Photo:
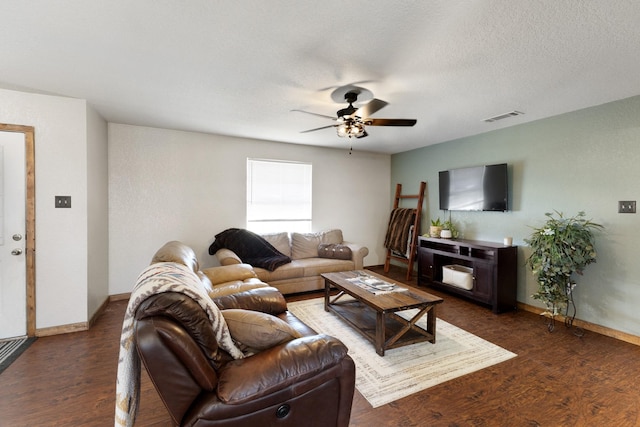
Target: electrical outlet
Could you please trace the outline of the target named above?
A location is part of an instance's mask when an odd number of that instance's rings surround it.
[[[55,196],[55,208],[71,208],[71,196]]]
[[[618,209],[618,213],[636,213],[636,201],[619,201]]]

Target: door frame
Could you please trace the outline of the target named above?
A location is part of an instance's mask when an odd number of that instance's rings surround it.
[[[26,248],[25,252],[26,258],[26,307],[27,329],[27,336],[32,337],[36,335],[36,311],[35,256],[35,148],[35,135],[34,127],[30,126],[7,124],[0,123],[0,131],[22,133],[24,134],[25,150],[26,202],[25,209],[26,219],[25,230],[26,228],[25,244]]]

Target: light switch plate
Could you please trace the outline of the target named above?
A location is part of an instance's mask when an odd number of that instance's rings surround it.
[[[71,196],[55,196],[55,208],[71,208]]]
[[[619,213],[636,213],[636,201],[619,201],[618,212]]]

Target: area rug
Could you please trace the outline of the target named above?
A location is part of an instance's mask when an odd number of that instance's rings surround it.
[[[8,340],[0,342],[0,374],[14,361],[34,342],[36,338],[21,337],[23,338]]]
[[[340,339],[347,346],[356,366],[356,388],[368,401],[375,408],[436,385],[499,363],[515,357],[515,354],[446,322],[440,319],[436,320],[436,343],[422,342],[385,351],[385,356],[381,357],[375,351],[373,344],[333,314],[324,311],[324,298],[289,303],[288,308],[297,317],[318,332],[330,335]],[[416,323],[426,329],[426,316]],[[402,317],[410,315],[413,310],[407,310]]]

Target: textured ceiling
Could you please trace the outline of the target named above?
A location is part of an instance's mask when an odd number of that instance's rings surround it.
[[[299,131],[331,124],[329,119],[291,111],[301,109],[330,116],[347,105],[335,103],[330,94],[338,87],[354,83],[390,104],[372,117],[418,119],[415,127],[369,127],[369,137],[352,141],[354,150],[395,153],[567,112],[640,94],[640,2],[619,0],[389,1],[319,1],[104,0],[100,1],[2,0],[0,30],[0,87],[35,91],[85,99],[109,121],[113,122],[349,149],[350,140],[338,138],[333,128],[304,134]],[[483,119],[515,110],[526,114],[488,124]]]

